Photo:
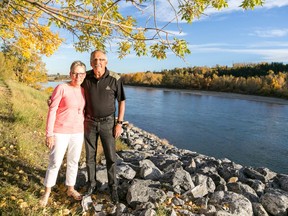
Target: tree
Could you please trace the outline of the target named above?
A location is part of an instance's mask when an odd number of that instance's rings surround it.
[[[45,68],[45,64],[42,62],[42,58],[37,54],[33,55],[29,58],[27,58],[18,53],[18,49],[12,46],[3,46],[2,48],[3,52],[0,52],[1,55],[4,60],[2,64],[0,60],[0,65],[5,69],[6,73],[9,72],[9,78],[13,78],[19,81],[35,87],[39,89],[39,84],[36,83],[41,82],[46,82],[47,80],[47,72]],[[2,77],[8,78],[7,74],[6,76]],[[0,72],[1,74],[1,69]]]
[[[17,63],[17,62],[14,61],[10,59],[7,59],[3,53],[1,51],[0,54],[0,78],[5,79],[11,79],[15,78],[14,75],[15,75],[13,69]]]
[[[120,0],[2,0],[0,3],[0,37],[4,43],[15,46],[21,50],[23,55],[28,58],[35,53],[49,55],[53,54],[64,40],[60,36],[58,31],[63,29],[72,34],[76,51],[84,52],[93,49],[102,49],[107,51],[107,46],[113,42],[117,41],[119,58],[123,58],[133,49],[138,56],[146,55],[150,53],[152,57],[159,59],[165,59],[167,50],[171,50],[179,57],[184,58],[185,55],[190,53],[186,41],[176,38],[171,39],[172,33],[168,31],[168,27],[171,23],[178,22],[180,19],[190,23],[195,19],[200,18],[204,13],[206,8],[211,7],[217,9],[221,9],[228,6],[227,0],[179,0],[174,2],[167,0],[166,4],[171,6],[171,10],[175,13],[174,19],[164,23],[160,22],[157,16],[157,7],[158,1],[142,0],[126,0],[125,3]],[[244,9],[253,9],[255,6],[263,4],[264,0],[243,0],[240,6]],[[144,24],[136,20],[136,13],[140,12],[145,15],[146,9],[150,7],[152,10]],[[135,16],[127,16],[121,9],[121,4],[132,6],[132,14]]]

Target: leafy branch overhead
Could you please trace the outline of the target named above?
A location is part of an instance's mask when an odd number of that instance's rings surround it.
[[[190,52],[186,41],[178,38],[169,30],[170,25],[177,25],[181,22],[191,23],[193,20],[198,19],[205,13],[205,9],[209,8],[222,9],[229,6],[226,0],[166,0],[165,4],[171,9],[166,13],[174,16],[165,22],[161,21],[163,17],[159,17],[159,9],[158,5],[164,1],[151,0],[128,0],[124,1],[118,0],[113,1],[111,0],[2,0],[0,4],[1,11],[0,16],[0,37],[3,44],[16,46],[21,51],[24,57],[30,57],[33,53],[42,54],[47,56],[52,55],[66,39],[72,38],[75,49],[80,52],[91,51],[91,49],[106,49],[117,42],[118,48],[119,58],[123,58],[133,50],[134,50],[137,56],[150,55],[158,59],[165,59],[167,51],[171,50],[178,56],[182,58]],[[243,0],[239,7],[246,9],[253,9],[255,6],[262,5],[264,0]],[[63,29],[69,33],[61,37],[60,33]]]

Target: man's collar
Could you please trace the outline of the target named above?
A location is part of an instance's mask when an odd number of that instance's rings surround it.
[[[109,69],[108,71],[107,67],[105,67],[105,71],[103,75],[100,79],[105,78],[109,75]],[[97,79],[95,76],[93,69],[88,71],[87,70],[87,75],[93,77]]]

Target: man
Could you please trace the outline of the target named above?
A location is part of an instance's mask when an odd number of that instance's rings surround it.
[[[86,159],[88,174],[88,179],[89,187],[86,195],[90,195],[96,191],[96,155],[98,138],[100,137],[102,144],[106,161],[108,179],[108,183],[113,203],[118,203],[117,183],[116,176],[116,158],[115,139],[121,135],[125,109],[125,96],[123,84],[118,74],[109,71],[106,67],[108,63],[106,54],[102,51],[96,50],[91,53],[90,59],[90,63],[92,70],[88,71],[82,86],[85,92],[85,98],[86,102],[85,113],[84,134],[86,153]],[[115,103],[116,99],[118,102],[118,119],[115,125],[115,114],[116,108]]]

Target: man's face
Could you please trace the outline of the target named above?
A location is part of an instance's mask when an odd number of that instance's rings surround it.
[[[96,78],[98,78],[102,77],[105,72],[105,68],[108,62],[107,59],[106,55],[101,52],[95,52],[93,57],[91,59],[90,63],[92,68],[93,68]]]

